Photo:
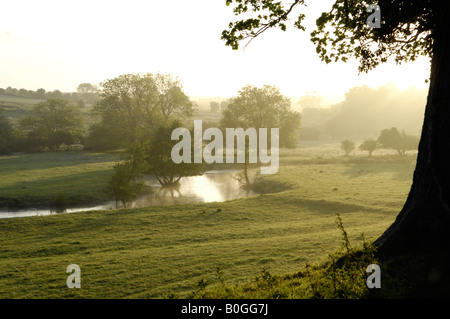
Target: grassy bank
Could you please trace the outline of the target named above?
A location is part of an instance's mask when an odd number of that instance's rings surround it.
[[[9,209],[28,207],[50,207],[57,200],[65,199],[67,205],[72,206],[104,202],[107,198],[103,191],[113,171],[112,167],[119,158],[118,154],[78,152],[54,152],[5,156],[0,156],[0,207]]]
[[[410,187],[415,158],[355,162],[295,164],[296,154],[291,154],[289,162],[284,163],[277,174],[261,176],[258,183],[265,193],[259,196],[221,203],[198,204],[109,211],[102,211],[0,220],[0,298],[162,298],[170,296],[187,297],[198,288],[198,282],[218,283],[217,268],[225,283],[231,286],[258,276],[265,270],[273,276],[298,273],[306,265],[326,261],[329,254],[341,245],[341,232],[336,226],[336,213],[340,213],[351,242],[355,245],[361,244],[363,236],[369,241],[380,235],[392,222],[403,204]],[[66,266],[77,263],[81,268],[82,289],[68,289],[66,285]],[[97,170],[106,165],[99,160]]]

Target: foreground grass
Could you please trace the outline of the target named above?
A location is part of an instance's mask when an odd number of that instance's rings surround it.
[[[80,152],[74,151],[72,152],[54,152],[5,156],[0,156],[0,207],[20,208],[34,206],[51,206],[55,199],[62,197],[67,198],[67,204],[72,205],[103,202],[107,199],[103,191],[112,173],[114,164],[119,158],[118,154]]]
[[[230,286],[248,282],[249,278],[285,278],[286,274],[292,277],[307,265],[328,261],[329,254],[341,246],[341,232],[336,226],[336,213],[340,214],[351,242],[356,246],[361,244],[364,236],[367,241],[375,239],[391,224],[404,202],[410,186],[414,162],[413,158],[397,161],[361,161],[324,164],[293,165],[295,155],[276,175],[260,176],[258,186],[264,195],[229,202],[108,211],[102,211],[0,220],[0,298],[142,298],[189,297],[200,288],[203,292],[204,282]],[[82,289],[68,289],[66,285],[68,264],[77,264],[81,267]],[[294,295],[283,294],[278,297],[288,297]],[[242,296],[258,296],[257,293]]]
[[[375,249],[364,240],[360,246],[353,247],[345,230],[341,216],[337,213],[337,225],[342,235],[342,246],[328,256],[327,260],[318,265],[308,265],[296,272],[282,275],[275,275],[264,269],[250,281],[232,285],[225,282],[223,271],[218,267],[216,271],[216,282],[211,285],[208,280],[203,279],[198,282],[196,289],[191,292],[188,298],[217,299],[310,299],[356,299],[385,296],[377,291],[366,289],[367,274],[366,270],[368,265],[375,264],[384,266],[383,261],[378,260]],[[398,289],[390,284],[388,296],[393,298]]]

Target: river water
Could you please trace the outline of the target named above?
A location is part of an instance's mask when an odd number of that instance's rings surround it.
[[[238,177],[241,171],[237,170],[216,170],[206,172],[201,176],[181,177],[178,188],[173,188],[161,187],[157,180],[150,178],[146,180],[146,184],[152,187],[153,193],[139,198],[132,203],[131,207],[136,208],[143,207],[193,203],[222,202],[239,198],[257,195],[255,193],[246,191],[239,182]],[[62,212],[58,212],[48,209],[29,209],[14,211],[0,211],[0,218],[8,218],[51,215],[55,214],[99,210],[107,210],[119,208],[115,202],[108,202],[98,206],[69,208]],[[255,175],[253,170],[250,175]]]

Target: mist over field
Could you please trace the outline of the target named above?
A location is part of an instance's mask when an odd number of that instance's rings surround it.
[[[317,95],[309,95],[301,97],[296,105],[301,109],[302,117],[302,130],[315,129],[320,130],[320,136],[337,139],[342,138],[377,138],[380,131],[385,128],[397,127],[410,134],[419,135],[422,127],[427,94],[427,90],[413,87],[403,91],[392,85],[387,85],[376,88],[364,87],[352,87],[346,92],[344,101],[325,107],[323,106],[322,97]]]

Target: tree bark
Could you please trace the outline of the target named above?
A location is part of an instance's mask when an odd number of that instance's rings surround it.
[[[402,254],[437,249],[443,253],[442,258],[450,258],[450,150],[450,35],[448,22],[439,23],[433,35],[434,39],[431,66],[430,84],[425,112],[424,122],[418,150],[418,156],[411,189],[405,204],[395,221],[373,244],[378,247],[379,252],[386,255]]]

